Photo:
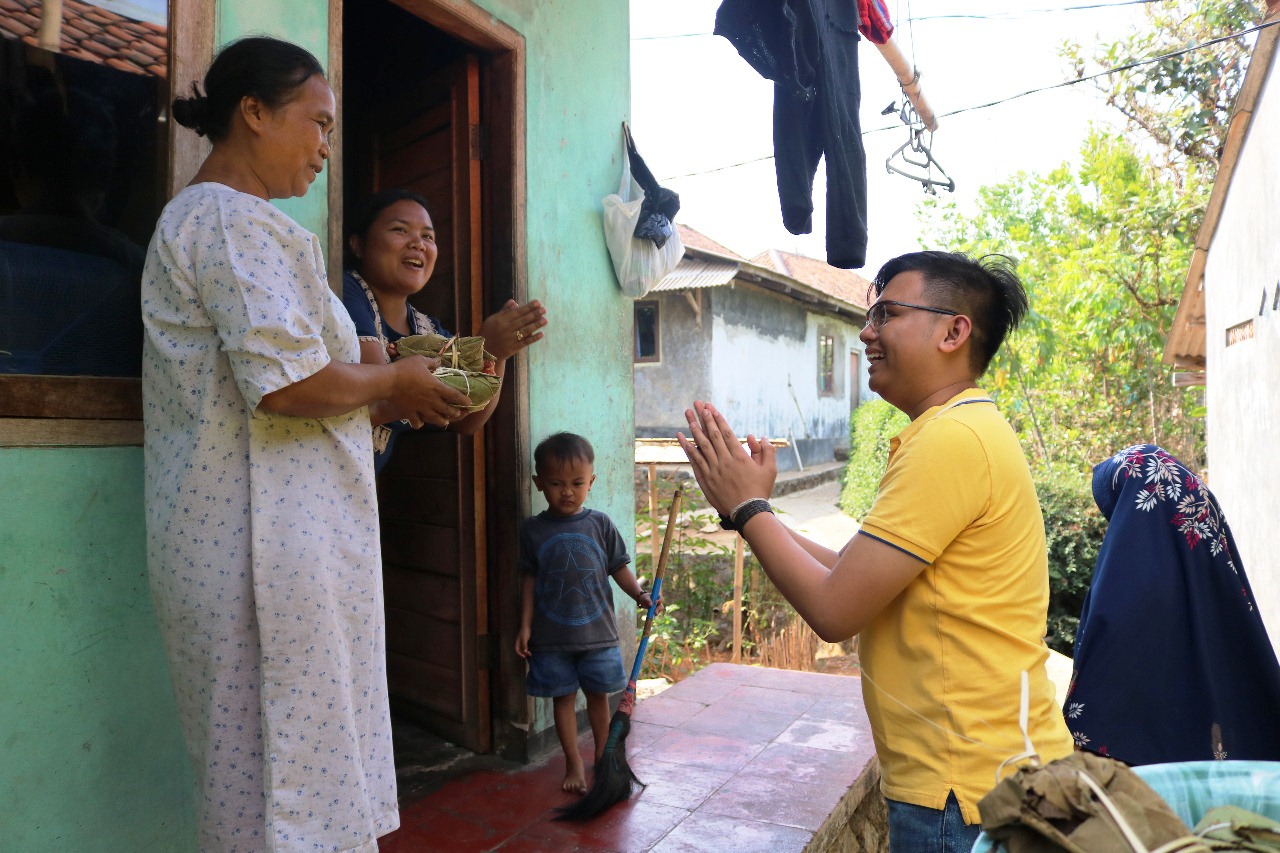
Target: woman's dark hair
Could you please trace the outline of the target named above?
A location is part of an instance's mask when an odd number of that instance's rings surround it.
[[[287,41],[263,36],[241,38],[225,46],[218,54],[205,76],[202,95],[198,84],[192,83],[192,96],[174,98],[172,115],[178,123],[215,142],[225,137],[229,130],[231,117],[245,96],[256,97],[272,109],[277,109],[293,100],[301,86],[313,76],[325,74],[317,58],[304,49]]]
[[[956,311],[969,317],[973,325],[972,366],[977,377],[983,374],[1009,333],[1017,327],[1029,308],[1028,297],[1016,272],[1016,262],[1004,255],[989,254],[975,260],[964,254],[935,251],[922,251],[902,255],[884,263],[870,287],[878,297],[894,277],[904,272],[919,271],[924,279],[924,290],[938,307]]]
[[[537,445],[534,452],[535,472],[541,475],[550,463],[562,464],[579,460],[590,464],[594,464],[594,451],[589,441],[580,435],[567,432],[560,432],[547,437]]]
[[[380,214],[391,205],[404,200],[415,202],[430,214],[427,200],[420,194],[411,190],[400,188],[393,188],[380,191],[366,198],[355,207],[345,219],[344,250],[344,269],[355,270],[358,265],[358,260],[350,246],[351,237],[358,236],[362,241],[366,239],[369,230]]]

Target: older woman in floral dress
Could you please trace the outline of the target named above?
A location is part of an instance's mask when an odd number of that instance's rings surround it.
[[[376,839],[399,825],[387,698],[379,543],[369,423],[391,417],[444,426],[462,416],[467,398],[438,382],[427,359],[410,357],[389,365],[362,365],[355,329],[327,282],[319,241],[268,201],[304,194],[326,164],[334,121],[334,97],[315,58],[295,45],[269,38],[248,38],[229,45],[216,57],[200,91],[174,101],[174,120],[210,138],[213,148],[191,183],[166,206],[152,240],[143,278],[146,509],[151,587],[194,774],[202,851],[377,851]]]

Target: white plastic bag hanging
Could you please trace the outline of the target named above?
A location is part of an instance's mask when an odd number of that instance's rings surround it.
[[[659,249],[652,240],[633,237],[640,217],[645,193],[634,179],[624,143],[623,169],[618,193],[606,196],[603,200],[603,211],[606,242],[620,286],[626,295],[633,298],[642,297],[663,278],[674,270],[683,256],[684,248],[677,229],[672,229],[671,235]]]

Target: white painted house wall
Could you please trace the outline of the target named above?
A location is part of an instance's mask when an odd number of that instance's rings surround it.
[[[1274,60],[1255,110],[1206,260],[1207,455],[1210,487],[1220,502],[1230,524],[1273,645],[1280,651],[1280,529],[1275,484],[1280,483],[1280,309],[1280,155],[1280,75]],[[1226,346],[1227,329],[1252,319],[1254,337]]]
[[[732,412],[735,429],[776,438],[837,437],[839,445],[847,444],[848,422],[850,415],[849,350],[861,350],[857,326],[833,315],[811,314],[793,301],[757,290],[746,292],[718,288],[713,297],[717,306],[712,315],[712,396],[727,412]],[[824,332],[835,337],[835,393],[821,396],[818,383],[818,336]],[[771,302],[772,322],[767,330],[748,322],[738,309],[746,300]],[[865,359],[861,359],[862,375],[855,379],[865,389]]]

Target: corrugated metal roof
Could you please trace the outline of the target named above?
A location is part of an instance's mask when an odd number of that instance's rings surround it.
[[[716,287],[727,284],[733,280],[739,268],[739,264],[731,261],[708,258],[694,258],[686,255],[680,262],[675,271],[663,278],[650,292],[659,291],[670,291],[694,288]]]

